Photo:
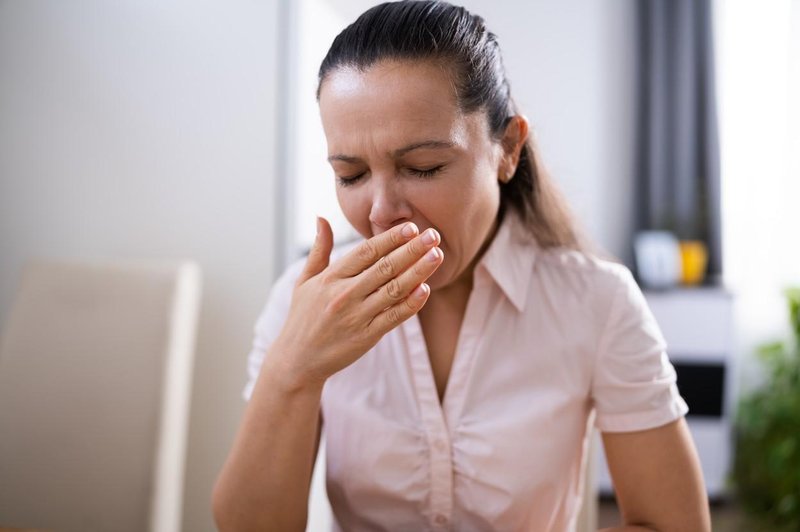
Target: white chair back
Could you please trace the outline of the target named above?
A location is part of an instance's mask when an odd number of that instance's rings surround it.
[[[0,342],[0,526],[53,529],[58,531],[173,532],[180,530],[186,440],[194,348],[201,286],[200,270],[194,262],[115,262],[35,261],[25,267],[13,307]]]

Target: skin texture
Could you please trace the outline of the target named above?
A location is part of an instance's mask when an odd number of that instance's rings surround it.
[[[319,219],[317,237],[293,293],[292,302],[284,327],[268,353],[232,448],[214,489],[213,508],[219,530],[305,530],[309,487],[321,431],[320,400],[324,380],[364,355],[387,332],[416,313],[420,317],[439,393],[443,395],[476,263],[495,233],[499,201],[498,181],[512,176],[528,133],[528,123],[522,116],[512,117],[501,139],[491,139],[485,112],[465,114],[459,110],[448,72],[435,63],[383,61],[362,72],[344,68],[330,73],[320,88],[320,109],[332,166],[337,180],[337,196],[345,216],[366,241],[335,263],[329,262],[334,238],[327,220]],[[626,526],[618,530],[708,530],[708,509],[696,454],[683,420],[648,431],[603,435],[608,459]],[[412,230],[406,237],[401,233],[404,226]]]
[[[441,248],[446,260],[428,282],[434,292],[454,282],[469,283],[475,259],[493,234],[500,200],[498,178],[514,172],[522,143],[527,135],[527,122],[523,135],[518,132],[521,116],[515,121],[517,141],[509,150],[489,137],[487,118],[484,112],[465,114],[459,110],[454,89],[447,71],[435,63],[415,63],[387,61],[377,63],[364,72],[348,68],[332,72],[323,84],[320,94],[320,110],[328,145],[329,160],[337,177],[337,196],[344,215],[361,236],[369,238],[405,221],[415,222],[422,231],[433,226],[442,236]]]
[[[663,426],[643,431],[623,433],[604,433],[602,437],[608,463],[624,523],[633,528],[622,528],[613,530],[655,530],[663,532],[699,531],[711,531],[709,507],[699,460],[685,420],[681,419]]]

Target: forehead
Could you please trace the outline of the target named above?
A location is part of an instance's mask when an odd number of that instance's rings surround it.
[[[365,142],[377,145],[391,145],[416,142],[421,138],[436,138],[462,144],[466,142],[466,136],[479,128],[483,113],[463,114],[458,107],[455,88],[447,69],[433,62],[382,61],[363,71],[352,68],[341,68],[330,72],[321,86],[319,102],[322,120],[330,152],[346,152],[362,148]]]

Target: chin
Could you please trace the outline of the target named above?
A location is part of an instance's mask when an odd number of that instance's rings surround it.
[[[432,292],[445,287],[452,283],[456,278],[453,272],[443,264],[425,281],[429,286]]]

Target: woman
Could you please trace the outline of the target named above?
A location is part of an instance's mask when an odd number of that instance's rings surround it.
[[[664,341],[631,275],[623,266],[597,258],[583,250],[561,198],[541,169],[529,137],[528,123],[511,101],[497,42],[480,18],[461,8],[438,2],[387,3],[370,9],[336,38],[320,68],[318,98],[341,210],[365,240],[332,256],[333,236],[328,222],[319,218],[317,237],[308,258],[288,270],[277,283],[256,326],[246,413],[232,450],[214,490],[214,512],[221,530],[304,530],[310,479],[322,429],[326,431],[328,494],[339,530],[570,530],[580,502],[579,476],[592,423],[600,428],[626,527],[619,530],[708,530],[709,518],[702,477],[683,416],[688,409],[676,391],[674,371],[666,359]]]

